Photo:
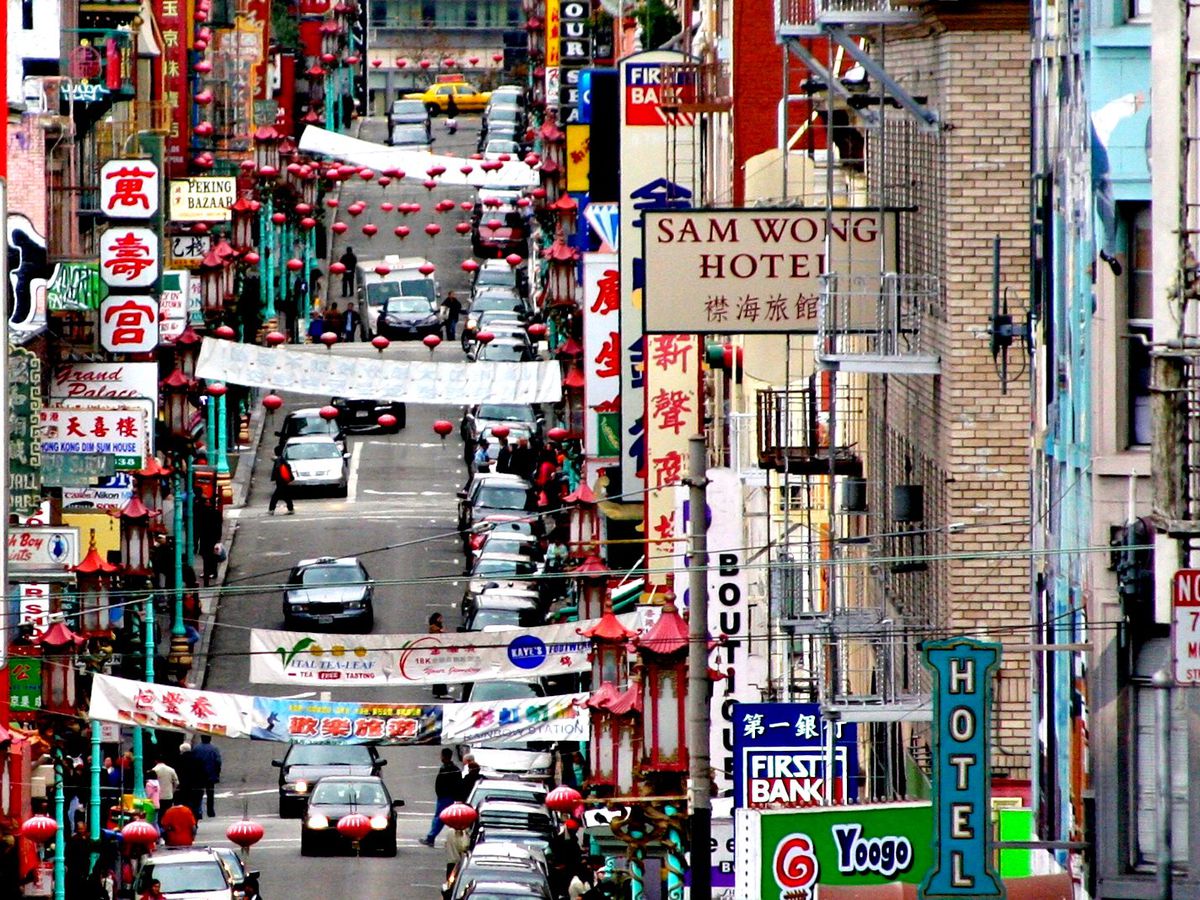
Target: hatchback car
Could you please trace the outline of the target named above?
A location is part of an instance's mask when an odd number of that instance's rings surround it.
[[[470,360],[476,362],[503,362],[516,363],[534,361],[534,355],[527,341],[521,341],[509,339],[497,338],[488,343],[474,345],[467,355]]]
[[[495,473],[476,474],[466,490],[459,492],[458,526],[461,532],[469,531],[475,522],[484,520],[490,515],[498,513],[510,513],[525,510],[531,485],[515,475]]]
[[[403,800],[393,800],[381,778],[374,776],[349,776],[332,775],[321,778],[310,792],[301,825],[301,856],[309,856],[328,851],[354,850],[359,853],[376,852],[384,856],[396,856],[396,810],[405,805]],[[337,830],[337,824],[341,817],[357,812],[369,818],[370,830],[357,847]]]
[[[442,325],[437,310],[432,303],[423,297],[415,296],[401,296],[389,298],[379,316],[376,329],[379,334],[390,339],[421,338],[431,335],[441,335]]]
[[[541,436],[544,419],[535,407],[527,404],[500,404],[486,403],[468,407],[460,423],[460,433],[465,441],[477,440],[484,429],[493,429],[497,426],[506,426],[510,428],[509,440],[514,442],[513,431],[522,431],[531,436]]]
[[[347,449],[345,435],[336,419],[331,420],[321,417],[319,408],[306,408],[292,411],[286,415],[276,436],[280,438],[277,447],[277,452],[281,452],[284,445],[293,437],[304,436],[323,435],[333,438],[344,453]]]
[[[524,286],[523,269],[511,266],[504,260],[485,260],[476,272],[472,284],[472,293],[479,292],[482,288],[493,287],[505,287],[525,293]]]
[[[339,425],[347,432],[360,432],[383,427],[378,424],[379,417],[386,414],[393,416],[397,423],[388,430],[394,433],[406,427],[406,403],[395,401],[333,397],[330,404],[337,409]]]
[[[472,885],[485,885],[497,882],[522,884],[537,888],[548,898],[550,894],[550,887],[547,875],[534,862],[518,859],[510,859],[484,855],[477,857],[473,853],[461,860],[448,879],[451,888],[450,897],[454,900],[464,897]]]
[[[550,900],[551,894],[548,889],[537,885],[508,881],[481,881],[468,882],[461,894],[456,895],[456,900]]]
[[[300,624],[313,628],[347,626],[366,632],[373,628],[373,582],[362,563],[355,557],[336,558],[322,557],[302,560],[291,570],[283,596],[283,611],[285,627],[290,628]]]
[[[345,497],[348,491],[349,475],[349,455],[333,439],[325,434],[290,438],[283,448],[282,457],[289,465],[293,474],[292,489],[332,489],[337,496]]]
[[[170,900],[234,900],[235,885],[227,867],[211,848],[200,846],[165,850],[143,856],[134,877],[134,890],[139,896],[148,889],[153,881],[158,881],[163,895]]]
[[[372,745],[342,745],[290,744],[282,760],[273,760],[272,765],[280,769],[278,815],[282,818],[296,817],[302,814],[311,789],[320,778],[330,775],[353,775],[360,776],[377,775],[388,760],[379,758],[377,749]]]
[[[429,114],[421,100],[409,99],[398,99],[393,102],[387,117],[387,125],[389,133],[397,124],[416,124],[422,126],[425,130],[427,138],[432,137],[431,123]]]
[[[556,830],[556,823],[552,814],[543,806],[507,800],[496,799],[483,802],[477,809],[478,817],[477,822],[479,827],[492,827],[511,828],[543,834],[552,838]]]

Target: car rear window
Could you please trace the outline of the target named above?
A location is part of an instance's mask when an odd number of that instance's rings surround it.
[[[366,573],[357,566],[349,565],[323,565],[306,567],[300,574],[298,581],[293,582],[309,586],[361,583],[366,580]]]
[[[218,860],[214,858],[210,860],[199,860],[191,862],[165,862],[148,866],[141,883],[148,888],[151,881],[156,879],[161,882],[162,893],[184,893],[226,890],[228,886],[224,871]]]
[[[371,766],[374,761],[367,746],[361,745],[294,745],[287,757],[288,764],[311,765],[344,765]]]
[[[477,494],[475,500],[475,505],[482,507],[497,509],[523,510],[525,506],[527,497],[526,490],[519,486],[495,485],[483,485]]]

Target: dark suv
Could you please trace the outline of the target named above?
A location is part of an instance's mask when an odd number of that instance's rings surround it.
[[[272,765],[280,769],[279,780],[279,817],[285,818],[299,815],[304,809],[309,793],[319,778],[329,775],[378,776],[386,761],[379,758],[377,749],[372,745],[324,745],[290,744],[282,760],[273,760]]]
[[[350,626],[367,633],[373,628],[373,582],[362,563],[355,557],[336,558],[323,557],[302,560],[291,570],[283,597],[283,612],[285,629],[300,624],[318,628],[322,627]]]
[[[406,404],[401,402],[365,399],[352,399],[336,397],[331,399],[331,403],[338,411],[337,421],[342,430],[350,432],[368,431],[379,427],[378,422],[379,417],[385,414],[391,414],[396,420],[396,424],[390,430],[394,433],[406,427]]]

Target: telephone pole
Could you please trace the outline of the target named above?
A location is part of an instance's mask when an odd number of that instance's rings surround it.
[[[690,547],[688,604],[689,630],[687,717],[691,841],[690,850],[691,900],[711,900],[711,777],[710,773],[711,685],[708,675],[708,564],[707,543],[708,513],[706,500],[707,464],[705,437],[701,434],[689,438],[689,475],[685,482],[689,488]]]

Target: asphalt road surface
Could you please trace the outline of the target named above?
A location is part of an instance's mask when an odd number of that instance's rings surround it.
[[[295,515],[267,516],[274,431],[288,410],[329,402],[329,394],[315,384],[313,396],[284,395],[285,405],[266,426],[246,507],[235,511],[239,524],[231,555],[226,584],[241,589],[222,596],[212,642],[206,689],[270,695],[289,694],[287,687],[248,684],[248,630],[252,627],[282,628],[280,585],[295,560],[316,555],[358,555],[377,582],[409,581],[399,585],[378,585],[375,598],[376,632],[424,632],[431,612],[443,611],[448,630],[460,623],[456,607],[463,588],[456,524],[456,492],[467,480],[457,430],[443,443],[432,431],[432,422],[443,417],[457,424],[462,408],[409,405],[406,429],[395,435],[371,433],[350,436],[351,478],[348,498],[297,498]],[[261,890],[267,900],[333,895],[344,889],[361,898],[437,898],[444,875],[446,855],[441,837],[433,850],[417,843],[430,825],[439,748],[383,748],[383,777],[394,797],[407,801],[400,813],[397,858],[300,857],[298,820],[277,818],[277,771],[270,762],[281,757],[286,745],[244,740],[219,740],[224,763],[215,819],[201,821],[197,843],[223,843],[226,828],[246,812],[265,827],[265,837],[251,852],[252,868],[262,871]],[[469,237],[455,234],[452,225],[467,218],[460,208],[444,215],[432,212],[431,205],[446,196],[458,201],[472,197],[469,188],[426,189],[416,180],[384,187],[355,178],[343,185],[338,215],[346,217],[352,228],[333,242],[333,260],[350,244],[361,260],[391,253],[427,256],[437,267],[442,291],[455,288],[464,297],[470,280],[458,265],[471,255]],[[467,155],[475,150],[479,117],[461,115],[458,135],[447,135],[442,118],[434,119],[437,152]],[[335,689],[333,697],[344,699],[432,700],[429,688],[356,688]],[[398,359],[428,359],[431,353],[419,342],[393,342],[385,354]],[[392,203],[420,202],[424,210],[408,217],[377,210],[384,199]],[[382,119],[364,122],[361,137],[382,142],[386,125]],[[444,342],[434,358],[460,362],[464,357],[457,342]],[[377,351],[362,343],[333,347],[333,354],[372,355]],[[367,200],[373,207],[354,220],[343,211],[355,199]],[[432,241],[422,231],[427,221],[438,221],[444,231]],[[403,220],[413,231],[407,239],[396,238],[392,229]],[[360,230],[370,220],[380,229],[369,241]],[[327,353],[320,346],[304,352]]]

